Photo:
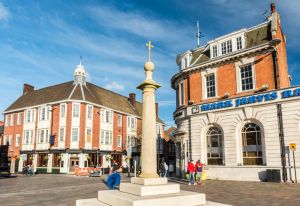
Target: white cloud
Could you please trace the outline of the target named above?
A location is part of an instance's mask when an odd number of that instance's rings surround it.
[[[194,32],[195,28],[191,28],[187,22],[178,21],[174,21],[166,19],[159,19],[151,16],[151,13],[146,11],[142,13],[135,11],[126,11],[118,9],[115,7],[102,6],[100,7],[89,7],[88,12],[95,21],[99,24],[103,26],[108,28],[119,29],[132,34],[151,40],[155,40],[160,42],[167,43],[169,47],[174,47],[174,43],[177,49],[181,46],[185,45],[186,47],[187,42],[180,42],[184,38],[190,36],[192,37]],[[182,25],[185,25],[185,29],[182,29]]]
[[[11,14],[7,7],[5,7],[0,1],[0,20],[7,20],[11,15]]]
[[[111,90],[115,90],[119,91],[124,89],[124,85],[118,83],[114,81],[113,82],[105,86],[106,89]]]

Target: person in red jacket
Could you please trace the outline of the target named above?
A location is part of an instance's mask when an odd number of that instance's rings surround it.
[[[193,160],[189,160],[191,161],[188,163],[187,171],[189,172],[189,185],[193,184],[193,185],[197,184],[195,182],[195,166]]]

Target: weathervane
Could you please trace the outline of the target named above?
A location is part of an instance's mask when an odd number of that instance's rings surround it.
[[[197,39],[197,46],[200,47],[200,38],[203,37],[205,37],[201,34],[199,26],[199,22],[197,19],[197,31],[196,35]]]
[[[148,62],[150,62],[150,56],[151,48],[155,47],[151,44],[151,41],[148,41],[148,43],[146,43],[146,47],[148,47]]]

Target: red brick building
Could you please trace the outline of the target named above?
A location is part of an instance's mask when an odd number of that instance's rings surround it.
[[[250,28],[241,29],[212,40],[205,45],[194,50],[189,50],[179,55],[176,60],[180,71],[172,77],[171,83],[177,94],[177,108],[173,115],[177,125],[176,138],[177,145],[176,158],[177,175],[184,175],[187,162],[191,159],[200,160],[207,165],[207,178],[243,180],[265,180],[267,169],[273,169],[282,173],[282,180],[286,181],[288,176],[287,171],[287,158],[284,147],[293,142],[300,143],[299,135],[300,131],[300,120],[296,115],[300,114],[299,105],[300,101],[298,93],[300,90],[296,87],[290,87],[290,78],[288,71],[286,48],[286,39],[282,30],[280,16],[275,8],[275,4],[271,4],[271,14],[265,22]]]
[[[139,163],[139,157],[138,146],[141,135],[141,126],[142,104],[136,100],[134,93],[129,94],[129,98],[97,86],[86,81],[86,75],[84,67],[80,63],[77,67],[74,74],[74,81],[64,83],[35,90],[33,86],[24,83],[23,94],[5,110],[4,141],[9,143],[9,155],[12,165],[12,171],[16,170],[21,171],[23,166],[29,164],[34,164],[36,170],[41,172],[66,173],[73,172],[75,167],[91,167],[98,165],[102,167],[108,167],[113,159],[117,161],[121,165],[126,165],[125,160],[128,147],[132,147],[132,155]],[[164,123],[157,117],[157,123],[163,131]]]

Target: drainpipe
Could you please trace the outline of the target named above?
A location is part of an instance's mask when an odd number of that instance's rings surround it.
[[[283,127],[282,110],[282,106],[279,102],[279,104],[277,104],[277,115],[279,131],[279,137],[281,154],[282,172],[282,178],[285,183],[287,182],[287,170],[286,165],[285,146],[284,131]],[[270,43],[273,47],[272,56],[274,69],[274,73],[275,89],[279,89],[279,80],[278,61],[277,52],[275,44],[276,45],[278,44],[282,41],[278,39],[273,39]]]

